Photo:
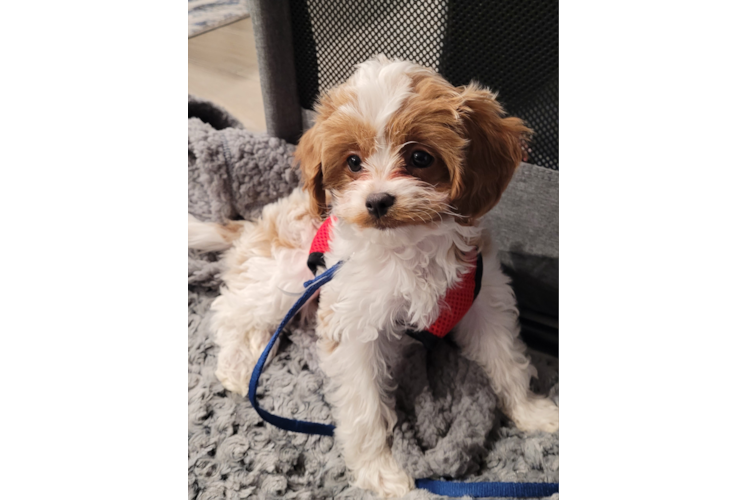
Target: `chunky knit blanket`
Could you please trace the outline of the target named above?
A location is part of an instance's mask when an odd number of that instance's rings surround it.
[[[350,486],[348,473],[334,438],[286,432],[262,421],[247,399],[225,391],[215,376],[217,350],[209,328],[210,305],[221,288],[218,255],[189,252],[188,282],[188,419],[188,478],[190,499],[344,499],[375,498],[372,494]],[[412,346],[407,362],[395,376],[400,382],[396,395],[398,419],[392,445],[395,458],[414,477],[451,478],[462,481],[498,481],[559,482],[559,453],[558,434],[519,432],[498,408],[497,399],[480,369],[465,358],[446,340],[429,352],[419,345]],[[190,213],[206,221],[255,217],[263,205],[289,193],[299,182],[292,165],[293,146],[281,140],[247,132],[228,113],[210,103],[190,98],[188,162]],[[292,324],[281,342],[277,356],[269,363],[260,381],[260,403],[271,412],[293,418],[332,423],[330,409],[324,398],[325,378],[317,366],[313,331]],[[533,381],[536,392],[549,394],[558,402],[558,365],[555,359],[531,353],[540,376]],[[439,498],[419,489],[405,496],[409,500]]]

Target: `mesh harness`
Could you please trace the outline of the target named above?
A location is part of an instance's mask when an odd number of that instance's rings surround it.
[[[442,307],[438,318],[426,330],[407,330],[410,336],[420,341],[429,349],[433,348],[437,341],[445,337],[465,315],[480,292],[483,269],[482,255],[478,252],[475,264],[468,272],[464,274],[459,282],[448,290],[443,300],[444,307]],[[329,249],[332,232],[332,224],[335,219],[333,215],[323,222],[315,236],[311,245],[307,264],[313,274],[317,275],[317,270],[321,267],[326,267],[324,255]]]

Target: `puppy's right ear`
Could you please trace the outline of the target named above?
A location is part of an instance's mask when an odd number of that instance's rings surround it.
[[[319,125],[315,124],[312,128],[307,131],[301,138],[295,152],[295,159],[299,166],[304,183],[304,187],[310,195],[311,211],[320,219],[324,218],[327,211],[325,191],[323,181],[321,147],[319,133]]]

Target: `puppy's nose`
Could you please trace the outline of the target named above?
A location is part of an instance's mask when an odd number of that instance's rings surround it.
[[[374,193],[367,197],[365,205],[370,214],[377,218],[383,217],[391,206],[395,203],[395,197],[387,193]]]

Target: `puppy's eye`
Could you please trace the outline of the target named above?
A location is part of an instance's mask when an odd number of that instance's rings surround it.
[[[350,155],[347,160],[347,163],[349,167],[352,172],[359,172],[361,169],[361,160],[359,156],[355,155]]]
[[[412,153],[411,158],[411,163],[413,167],[420,168],[426,168],[430,166],[433,162],[434,158],[429,154],[423,151],[418,150]]]

